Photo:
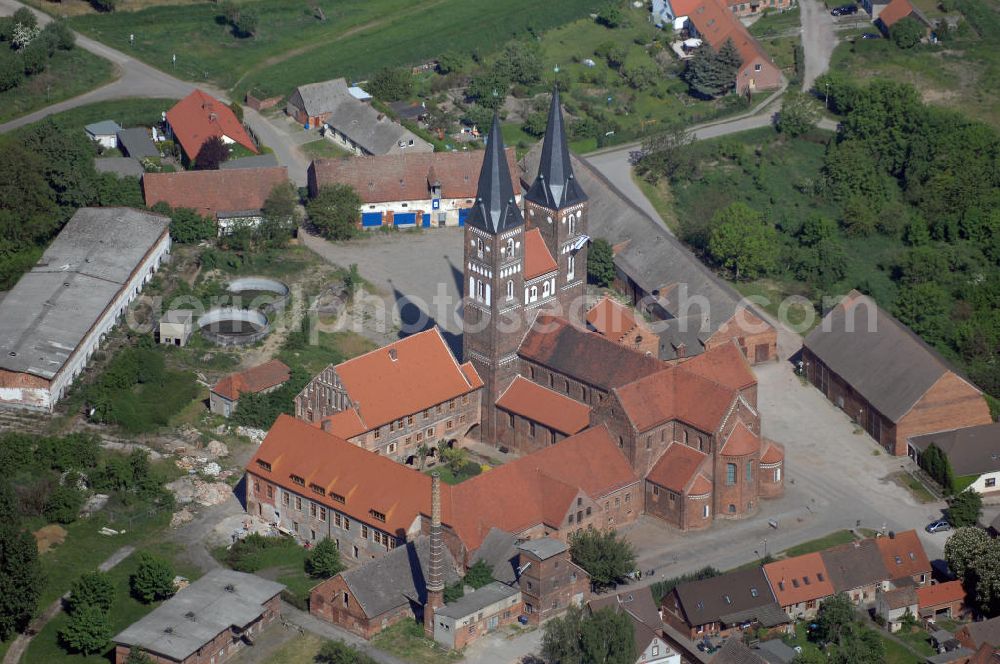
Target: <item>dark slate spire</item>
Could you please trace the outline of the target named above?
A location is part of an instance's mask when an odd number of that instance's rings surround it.
[[[550,209],[559,209],[586,200],[586,196],[574,177],[559,99],[558,86],[553,91],[547,126],[543,142],[538,175],[526,195],[528,200]]]
[[[493,234],[497,234],[523,224],[524,220],[516,201],[498,116],[495,114],[486,149],[478,183],[477,198],[466,223],[474,226]]]

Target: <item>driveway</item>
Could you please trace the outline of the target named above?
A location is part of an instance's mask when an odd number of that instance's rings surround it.
[[[829,68],[831,57],[837,42],[835,27],[836,22],[833,16],[826,9],[824,4],[818,0],[800,0],[800,18],[802,30],[802,39],[805,61],[802,90],[807,91],[811,89],[816,79]]]

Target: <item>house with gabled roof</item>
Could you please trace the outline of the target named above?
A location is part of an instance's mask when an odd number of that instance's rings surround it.
[[[229,106],[201,90],[196,89],[166,112],[167,135],[178,143],[187,162],[194,162],[204,142],[211,138],[219,138],[226,145],[238,144],[256,154],[259,150],[249,133]]]
[[[664,635],[663,624],[649,587],[644,587],[635,590],[612,594],[604,597],[591,599],[588,605],[591,612],[609,610],[627,616],[632,627],[636,656],[636,664],[681,664],[681,655],[671,647]]]
[[[265,394],[276,389],[290,379],[290,371],[289,367],[279,360],[274,359],[243,371],[226,375],[210,388],[210,411],[229,418],[235,411],[241,396],[247,394]]]
[[[482,380],[471,363],[459,364],[438,328],[434,327],[325,369],[308,383],[295,399],[295,416],[357,445],[411,465],[418,464],[418,449],[424,446],[434,449],[440,441],[461,440],[480,424]]]
[[[606,295],[588,310],[585,318],[587,329],[594,331],[617,343],[642,353],[656,354],[659,346],[659,340],[649,324],[636,312],[629,307]]]
[[[809,553],[772,562],[763,566],[764,573],[777,602],[785,611],[791,619],[807,619],[815,616],[822,600],[836,593],[821,553]]]
[[[836,592],[846,594],[856,605],[867,606],[873,602],[878,592],[888,589],[888,583],[891,579],[880,550],[875,539],[865,539],[828,548],[820,552]]]
[[[873,299],[855,290],[848,294],[826,314],[821,323],[805,338],[801,357],[805,373],[810,382],[839,407],[891,454],[906,455],[908,438],[952,429],[992,423],[989,408],[981,391],[907,327],[879,307]]]
[[[497,400],[497,407],[502,414],[498,423],[498,432],[506,447],[520,453],[530,453],[589,428],[591,408],[562,394],[526,379],[518,375]]]
[[[895,585],[914,585],[923,586],[931,581],[932,566],[916,532],[912,530],[900,532],[889,532],[888,536],[876,538],[876,542],[883,559],[883,563],[888,571],[888,579]]]

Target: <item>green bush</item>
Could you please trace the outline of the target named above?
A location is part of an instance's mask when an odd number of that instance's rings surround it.
[[[145,603],[166,599],[173,595],[176,591],[173,580],[175,575],[170,563],[165,560],[144,552],[139,554],[139,566],[130,578],[130,588],[133,596]]]
[[[65,601],[67,611],[71,614],[86,606],[94,606],[105,612],[109,611],[115,599],[115,589],[107,574],[103,572],[96,571],[84,574],[73,584],[69,596]]]
[[[61,485],[55,488],[48,497],[43,510],[43,514],[48,521],[63,524],[68,524],[76,521],[85,499],[83,492],[73,486]]]

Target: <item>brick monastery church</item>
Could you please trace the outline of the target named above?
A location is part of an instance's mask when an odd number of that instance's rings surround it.
[[[759,500],[783,493],[784,450],[760,436],[756,379],[736,338],[693,357],[664,362],[643,348],[642,340],[623,328],[638,315],[606,297],[588,311],[585,301],[589,201],[573,174],[557,91],[553,96],[537,177],[525,193],[523,212],[516,200],[498,119],[494,120],[478,183],[478,194],[465,226],[463,363],[457,361],[436,327],[323,370],[296,397],[295,417],[280,416],[247,466],[247,508],[306,542],[335,538],[344,558],[381,566],[376,575],[392,578],[386,567],[431,556],[439,566],[427,573],[442,583],[440,545],[459,572],[481,557],[497,554],[497,540],[523,547],[538,539],[554,543],[539,548],[562,556],[572,569],[564,544],[570,534],[587,527],[614,528],[648,514],[682,530],[708,527],[717,519],[740,519],[756,512]],[[372,574],[344,573],[316,588],[314,612],[367,637],[402,614],[419,614],[415,604],[440,608],[440,597],[425,589],[370,588]],[[432,505],[432,478],[413,468],[441,442],[459,444],[468,437],[516,453],[519,458],[455,485],[435,485],[436,511]],[[522,584],[522,611],[538,614],[568,600],[530,597]],[[432,511],[438,514],[437,534],[426,551],[426,536],[432,532]]]

